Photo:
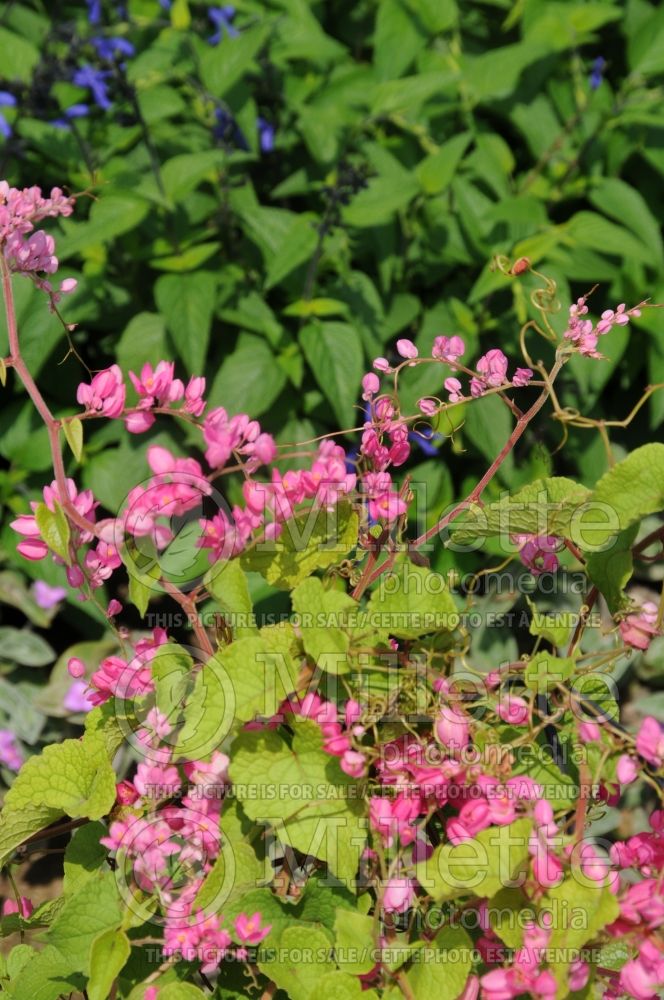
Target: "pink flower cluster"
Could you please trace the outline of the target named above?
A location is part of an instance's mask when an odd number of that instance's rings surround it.
[[[623,302],[614,310],[605,310],[597,324],[593,324],[592,320],[582,318],[588,314],[588,308],[586,304],[586,296],[578,299],[576,303],[570,306],[568,324],[563,336],[578,348],[580,354],[594,358],[603,357],[597,350],[599,337],[608,333],[614,325],[623,326],[627,324],[631,318],[635,318],[641,315],[640,307],[634,307],[628,310]]]
[[[340,766],[345,773],[352,777],[363,777],[367,770],[367,760],[364,754],[354,748],[353,737],[360,737],[365,731],[359,723],[361,711],[358,701],[350,700],[346,703],[343,714],[344,725],[339,722],[339,710],[335,704],[322,698],[316,693],[309,693],[301,699],[293,697],[283,702],[277,714],[277,720],[290,714],[313,720],[320,728],[324,739],[323,748],[327,753],[340,758]]]
[[[96,706],[113,697],[124,700],[133,699],[154,689],[150,664],[160,647],[169,642],[165,629],[158,628],[153,631],[153,637],[141,639],[134,645],[135,657],[129,662],[118,656],[109,656],[102,660],[99,667],[91,676],[90,683],[92,690],[88,697],[91,704]]]
[[[524,941],[522,947],[517,950],[508,969],[493,969],[481,977],[482,996],[484,1000],[507,1000],[525,994],[537,1000],[555,1000],[557,989],[555,978],[551,972],[541,968],[551,934],[551,929],[540,927],[533,923],[524,927]],[[575,983],[573,989],[583,988],[585,981],[580,986]],[[585,980],[589,978],[586,971]]]
[[[11,271],[31,274],[39,286],[50,294],[53,302],[61,295],[73,291],[76,286],[75,279],[65,279],[56,294],[47,280],[37,277],[37,273],[54,274],[58,268],[53,237],[40,230],[34,231],[34,224],[48,217],[69,216],[73,212],[74,199],[66,196],[59,188],[53,188],[49,197],[43,197],[39,187],[20,189],[10,187],[6,181],[0,181],[0,248]]]

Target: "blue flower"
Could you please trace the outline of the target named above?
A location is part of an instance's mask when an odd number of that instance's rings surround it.
[[[71,106],[63,112],[64,117],[55,120],[51,123],[56,127],[66,129],[70,128],[70,121],[74,119],[84,117],[89,114],[89,106],[82,103],[80,104],[76,104]]]
[[[239,32],[231,23],[236,13],[235,8],[231,5],[226,5],[222,7],[208,9],[208,16],[218,30],[209,38],[209,43],[215,45],[219,43],[225,32],[230,38],[239,36]]]
[[[96,69],[88,64],[85,64],[74,73],[73,81],[76,85],[87,88],[91,91],[95,103],[104,110],[110,109],[112,104],[108,96],[107,86],[105,81],[110,76],[110,72]]]
[[[590,88],[594,90],[598,89],[603,80],[603,72],[607,64],[605,60],[601,55],[594,60],[591,73],[589,80]]]
[[[101,0],[86,0],[88,11],[88,19],[90,24],[93,25],[100,23],[102,10]]]
[[[257,124],[260,148],[262,152],[266,153],[273,152],[275,143],[275,127],[260,116],[257,119]]]
[[[125,55],[130,57],[135,54],[135,49],[132,43],[126,39],[121,37],[112,37],[108,38],[98,37],[92,39],[92,43],[101,59],[109,61],[113,61],[117,54]]]
[[[10,92],[4,91],[0,91],[0,106],[12,107],[16,105],[16,98]],[[0,113],[0,134],[7,139],[12,135],[12,128],[2,113]]]

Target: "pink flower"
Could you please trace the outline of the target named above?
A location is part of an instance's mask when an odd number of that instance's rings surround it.
[[[645,602],[639,611],[631,614],[621,621],[619,627],[622,639],[626,644],[638,649],[645,650],[649,647],[653,637],[659,634],[660,630],[657,625],[658,611],[657,605],[652,602]]]
[[[502,720],[512,725],[522,725],[526,723],[529,717],[529,707],[526,701],[521,697],[512,695],[508,695],[497,704],[496,712]]]
[[[513,385],[521,387],[525,386],[529,383],[533,376],[532,370],[528,368],[517,368],[512,378]]]
[[[364,755],[360,752],[349,749],[343,752],[341,756],[340,763],[341,768],[349,777],[359,778],[363,777],[367,771],[367,761]]]
[[[73,657],[68,660],[67,667],[68,672],[72,678],[78,679],[84,677],[86,673],[86,665],[80,658]]]
[[[467,717],[458,708],[451,706],[443,706],[435,722],[435,732],[438,740],[452,751],[459,751],[467,745],[469,737],[469,725]]]
[[[654,767],[661,767],[664,760],[664,731],[657,720],[653,717],[645,717],[636,738],[636,749],[640,756]]]
[[[418,357],[419,352],[415,344],[411,340],[403,338],[398,340],[396,345],[397,353],[402,357],[406,359],[413,359]]]
[[[31,915],[34,909],[31,902],[27,897],[21,896],[18,903],[13,899],[9,898],[4,901],[2,907],[2,915],[7,916],[13,914],[20,914],[21,918],[28,919]]]
[[[432,356],[448,363],[455,363],[459,357],[463,355],[465,351],[465,344],[461,337],[455,335],[450,338],[443,336],[438,336],[435,338],[432,350]]]
[[[270,932],[272,925],[260,926],[262,918],[260,912],[256,912],[250,917],[241,912],[235,919],[234,923],[236,935],[242,943],[250,945],[258,945]]]
[[[362,399],[369,400],[380,390],[380,382],[377,376],[371,372],[364,375],[362,382],[363,392]]]
[[[515,535],[511,538],[515,543],[521,546],[519,555],[524,565],[536,576],[545,572],[552,573],[557,571],[559,564],[558,558],[555,554],[560,544],[559,538],[551,536]]]
[[[458,378],[450,377],[445,380],[444,387],[449,394],[450,403],[455,403],[461,401],[463,397],[462,385]]]
[[[616,776],[620,784],[630,784],[635,780],[638,774],[638,769],[636,763],[628,754],[624,754],[619,757],[616,768]]]
[[[182,410],[197,417],[202,415],[206,404],[202,397],[205,391],[206,385],[206,379],[203,377],[192,376],[189,381],[185,389],[184,396],[185,401]]]
[[[126,391],[121,371],[118,365],[114,364],[108,369],[98,372],[93,378],[90,384],[80,383],[77,390],[77,401],[86,407],[86,412],[98,412],[109,418],[115,418],[120,416],[124,410]]]
[[[477,370],[480,374],[487,385],[493,387],[497,387],[505,382],[508,364],[508,361],[503,352],[498,349],[492,349],[479,359],[477,363]]]
[[[122,612],[123,606],[119,601],[115,599],[111,599],[108,605],[106,613],[107,617],[114,617]]]
[[[582,742],[591,742],[601,740],[601,731],[598,723],[585,721],[579,724],[579,736]]]
[[[438,401],[431,398],[426,397],[419,399],[417,403],[418,407],[423,414],[430,416],[434,414],[438,408]]]
[[[415,897],[414,884],[412,880],[404,877],[393,877],[386,883],[383,898],[383,907],[386,912],[405,912],[410,906]]]
[[[379,358],[374,359],[373,364],[374,369],[383,373],[388,373],[392,370],[388,360],[382,357],[377,357]]]
[[[636,1000],[650,1000],[657,997],[661,988],[664,984],[664,954],[650,938],[640,946],[638,957],[626,963],[622,968],[620,974],[620,985],[623,991]]]

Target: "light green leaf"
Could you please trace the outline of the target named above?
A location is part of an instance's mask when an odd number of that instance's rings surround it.
[[[118,975],[126,963],[131,950],[131,945],[125,933],[114,928],[109,928],[97,936],[92,943],[90,954],[90,975],[86,991],[89,1000],[104,1000],[111,995],[111,988]]]
[[[478,897],[492,897],[511,884],[521,884],[526,876],[529,853],[528,848],[532,822],[528,819],[520,819],[511,824],[499,827],[493,826],[480,832],[476,837],[456,844],[445,844],[436,848],[431,858],[416,865],[416,877],[427,893],[437,901],[453,898],[461,892],[468,893]]]
[[[265,284],[266,291],[278,284],[296,268],[304,262],[310,259],[315,250],[318,240],[317,231],[313,221],[306,217],[296,216],[285,234],[283,246],[279,254],[272,258],[267,269]]]
[[[467,545],[485,537],[498,536],[507,542],[511,534],[554,535],[568,536],[574,517],[575,535],[592,530],[583,523],[591,491],[564,476],[537,480],[503,500],[483,506],[472,504],[456,518],[452,538],[454,544]]]
[[[614,466],[599,480],[590,498],[591,506],[598,509],[603,516],[604,525],[597,524],[586,546],[581,542],[582,547],[602,548],[616,535],[649,514],[656,513],[664,509],[664,444],[652,443],[643,446],[630,453],[625,459]]]
[[[337,912],[335,923],[335,952],[338,964],[346,972],[360,975],[368,972],[376,965],[374,953],[375,949],[374,926],[374,918],[358,912],[340,908]]]
[[[63,743],[46,746],[42,753],[29,758],[23,766],[6,795],[0,818],[0,866],[6,862],[16,847],[29,837],[65,814],[73,818],[85,817],[97,820],[109,812],[115,802],[115,776],[100,735],[88,733],[82,740],[67,739]]]
[[[607,549],[588,553],[586,561],[586,570],[590,578],[605,599],[611,613],[614,614],[628,603],[624,590],[633,573],[633,558],[631,550],[638,532],[638,525],[634,524],[616,535],[611,546]]]
[[[345,660],[350,641],[347,626],[348,612],[357,611],[357,603],[345,593],[330,589],[326,590],[318,578],[310,577],[301,582],[292,593],[293,610],[297,613],[299,626],[305,650],[320,669],[327,669],[334,673],[346,673],[349,668]]]
[[[90,976],[93,941],[103,932],[119,927],[122,919],[121,902],[116,883],[115,875],[111,872],[105,872],[84,883],[79,890],[68,898],[47,933],[47,939],[50,944],[56,947],[66,960],[73,963],[73,967]]]
[[[413,992],[414,1000],[427,1000],[433,996],[438,1000],[454,1000],[462,994],[472,967],[473,943],[467,932],[460,927],[446,926],[438,933],[432,943],[427,945],[415,955],[416,959],[407,977]]]
[[[107,833],[106,827],[100,822],[91,822],[75,831],[65,850],[64,861],[64,868],[63,891],[66,896],[73,894],[87,882],[96,878],[98,873],[103,866],[108,854],[107,850],[100,842],[100,838]]]
[[[348,502],[342,502],[330,511],[313,508],[284,523],[282,533],[278,539],[262,541],[241,556],[241,564],[244,570],[260,572],[269,583],[280,589],[291,590],[300,582],[316,570],[325,568],[341,561],[357,543],[358,517]]]
[[[293,724],[295,732],[291,746],[274,730],[244,732],[233,742],[229,773],[235,787],[235,793],[245,812],[252,820],[270,824],[279,840],[308,855],[324,861],[339,879],[353,880],[366,838],[364,807],[357,783],[342,771],[338,761],[322,749],[322,733],[316,724],[294,717]]]
[[[38,504],[35,510],[35,518],[42,538],[51,550],[59,556],[68,564],[70,563],[69,545],[71,534],[69,522],[61,506],[57,501],[53,501],[55,510],[51,510],[45,503]]]
[[[558,684],[564,683],[572,674],[575,668],[575,660],[571,657],[563,658],[557,657],[545,650],[534,655],[532,659],[528,662],[524,674],[524,679],[527,687],[539,694],[545,693],[552,689]]]
[[[472,138],[470,133],[464,132],[449,139],[435,153],[431,153],[419,163],[416,172],[418,180],[425,194],[430,195],[439,194],[449,186],[456,172],[458,166]]]
[[[233,353],[226,357],[213,382],[209,395],[209,406],[222,406],[232,415],[242,412],[248,412],[254,417],[260,416],[270,408],[286,384],[286,376],[267,343],[258,337],[247,336]]]
[[[83,445],[83,422],[78,418],[74,418],[63,421],[62,426],[65,437],[77,461],[81,460]]]
[[[331,949],[327,937],[321,931],[308,927],[304,936],[302,925],[293,925],[285,929],[280,938],[274,961],[259,962],[259,969],[293,1000],[308,1000],[316,989],[322,975],[335,970],[335,964],[330,954]],[[310,950],[311,958],[306,961],[301,960],[303,946]]]
[[[252,620],[253,608],[247,577],[238,559],[219,561],[212,566],[205,575],[204,583],[208,591],[215,599],[233,629],[234,636],[238,638],[257,630]]]
[[[425,634],[442,630],[449,631],[456,627],[457,617],[456,606],[450,594],[445,577],[403,559],[395,568],[380,578],[377,588],[372,592],[367,609],[370,625],[379,631],[401,638],[416,638]]]

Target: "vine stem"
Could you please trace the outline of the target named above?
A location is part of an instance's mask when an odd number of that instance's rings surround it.
[[[519,417],[513,430],[505,444],[488,469],[465,500],[461,502],[409,545],[410,550],[416,550],[441,531],[464,510],[468,507],[470,503],[477,502],[485,488],[494,477],[503,463],[523,434],[530,423],[539,412],[550,395],[549,384],[555,380],[565,362],[566,358],[558,358],[555,363],[547,379],[547,384],[536,400],[528,410]]]
[[[9,352],[8,362],[17,374],[47,429],[53,468],[62,506],[71,520],[81,529],[96,534],[97,528],[93,523],[79,513],[69,499],[66,474],[59,439],[60,422],[52,414],[21,355],[19,341],[10,271],[4,256],[0,253],[0,268],[8,332]]]
[[[162,578],[161,583],[165,590],[179,605],[185,613],[199,644],[201,650],[210,656],[214,656],[214,649],[208,635],[199,619],[196,609],[196,604],[195,600],[182,593],[176,586],[169,581]]]

